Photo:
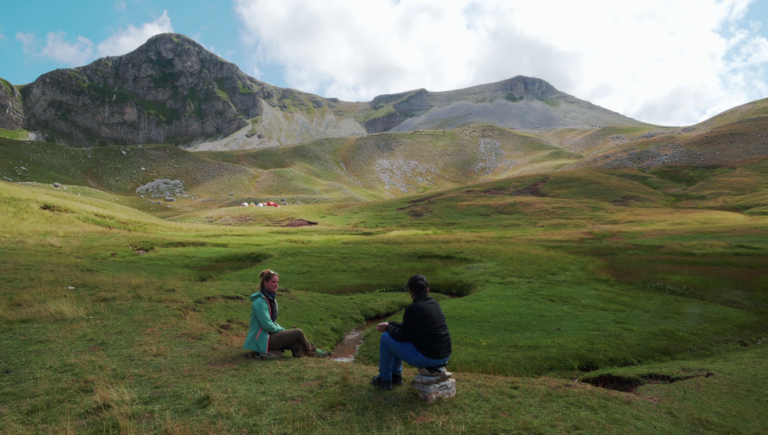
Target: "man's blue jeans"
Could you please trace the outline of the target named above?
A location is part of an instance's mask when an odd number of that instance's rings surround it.
[[[448,363],[449,357],[442,359],[433,359],[423,356],[415,347],[411,342],[399,342],[395,340],[385,331],[380,338],[380,354],[379,375],[382,380],[391,380],[393,375],[402,375],[402,361],[404,361],[414,367],[434,367],[443,366]]]

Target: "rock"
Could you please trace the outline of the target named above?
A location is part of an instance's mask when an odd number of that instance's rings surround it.
[[[433,403],[440,399],[447,399],[455,396],[456,392],[456,381],[451,376],[453,375],[449,372],[444,372],[444,374],[439,376],[429,376],[420,374],[416,375],[411,383],[412,387],[417,391],[422,399],[428,403]]]
[[[456,392],[456,380],[451,378],[434,384],[427,384],[417,383],[415,378],[411,385],[418,391],[420,398],[428,403],[433,403],[440,399],[447,399],[455,396]]]
[[[125,151],[121,151],[122,155],[127,155],[127,152]]]
[[[172,202],[176,201],[176,199],[172,197],[166,197],[165,200],[167,202]]]
[[[18,130],[23,128],[24,116],[23,100],[21,94],[15,86],[0,78],[0,128],[8,130]]]
[[[61,187],[61,184],[57,182],[54,182],[53,185],[53,187]]]
[[[180,180],[161,179],[157,179],[136,189],[135,193],[139,195],[149,195],[152,197],[162,197],[179,196],[185,194],[183,184]]]
[[[75,290],[75,287],[71,286],[68,286],[67,289],[70,290]]]
[[[233,196],[236,194],[232,193],[229,193],[229,196]]]
[[[7,181],[12,182],[13,180],[7,177],[3,176],[2,178]]]

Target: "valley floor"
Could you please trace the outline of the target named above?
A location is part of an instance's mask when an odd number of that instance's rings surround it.
[[[0,276],[0,432],[11,433],[728,433],[759,434],[768,426],[768,358],[768,218],[725,210],[674,207],[651,191],[635,190],[636,203],[616,205],[605,192],[622,178],[589,178],[604,187],[578,183],[578,174],[550,176],[548,197],[510,195],[543,179],[538,175],[403,199],[344,205],[310,205],[258,211],[261,220],[224,224],[223,216],[249,216],[256,209],[218,208],[163,220],[110,199],[18,184],[0,183]],[[259,270],[276,269],[281,276],[279,324],[300,327],[318,346],[331,347],[349,330],[368,319],[387,315],[396,320],[410,301],[400,289],[410,274],[425,273],[448,319],[455,347],[449,366],[458,384],[456,398],[430,405],[422,403],[407,385],[387,393],[367,384],[376,371],[378,333],[369,329],[355,363],[284,357],[275,361],[253,360],[242,347]],[[320,222],[310,227],[281,227],[273,223],[299,219]]]

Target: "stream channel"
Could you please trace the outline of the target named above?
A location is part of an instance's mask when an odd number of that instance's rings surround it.
[[[363,324],[346,333],[344,339],[335,346],[331,358],[336,361],[343,362],[353,362],[356,355],[362,343],[365,331],[383,321],[387,317],[370,320]]]

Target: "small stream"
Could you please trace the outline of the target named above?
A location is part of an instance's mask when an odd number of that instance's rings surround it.
[[[386,320],[391,314],[388,314],[381,317],[370,320],[346,333],[344,339],[336,345],[333,351],[331,359],[341,362],[353,362],[358,351],[362,343],[365,331]],[[449,299],[454,299],[462,296],[450,295],[446,295]]]
[[[362,343],[365,331],[383,321],[383,318],[368,320],[366,323],[355,328],[346,334],[343,340],[337,344],[333,350],[332,359],[341,362],[353,362],[356,355]]]

